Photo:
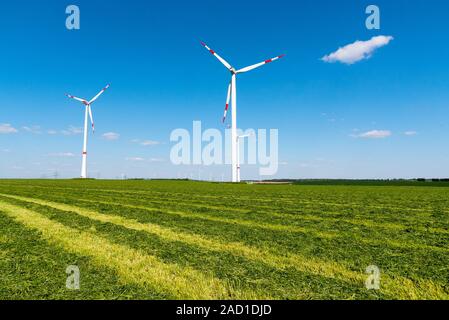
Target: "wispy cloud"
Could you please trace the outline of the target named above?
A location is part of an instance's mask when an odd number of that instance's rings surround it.
[[[68,152],[61,152],[59,153],[53,153],[49,154],[49,156],[54,157],[74,157],[75,155],[75,154]]]
[[[75,135],[82,134],[83,133],[83,129],[80,127],[69,126],[69,128],[65,130],[63,130],[60,132],[64,135],[68,135],[67,136],[71,135]]]
[[[152,158],[146,159],[142,157],[128,157],[124,160],[128,161],[137,162],[151,162],[155,163],[164,162],[165,160],[161,158]]]
[[[322,61],[330,63],[338,62],[350,65],[365,59],[369,59],[377,49],[387,45],[394,39],[392,36],[381,36],[383,35],[373,37],[369,40],[365,41],[356,41],[353,43],[340,48],[336,51],[330,54],[323,57]]]
[[[127,156],[126,161],[138,162],[142,162],[146,160],[145,159],[141,157],[128,157]]]
[[[120,138],[120,134],[112,132],[107,132],[109,133],[105,133],[101,136],[106,140],[113,141],[115,140],[118,140]]]
[[[33,126],[23,126],[22,129],[27,132],[34,134],[40,134],[42,133],[41,128],[40,126],[35,125]]]
[[[151,146],[160,145],[161,143],[161,142],[153,140],[146,140],[134,139],[130,142],[141,144],[139,145],[146,146]]]
[[[140,144],[143,146],[150,146],[159,145],[160,143],[161,142],[150,140],[144,140],[146,141],[142,141]]]
[[[355,134],[351,135],[351,136],[356,138],[373,139],[381,139],[389,137],[392,135],[392,132],[388,130],[371,130],[373,131],[363,132],[365,133]]]
[[[416,131],[407,131],[403,133],[405,134],[403,135],[410,136],[414,136],[418,134]]]
[[[8,134],[17,133],[18,131],[17,129],[11,126],[11,124],[3,123],[5,124],[0,124],[0,134]]]
[[[51,130],[47,130],[47,134],[51,135],[55,135],[59,133],[55,130],[49,129]]]

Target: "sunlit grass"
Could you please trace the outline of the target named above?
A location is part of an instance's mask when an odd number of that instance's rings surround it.
[[[26,223],[25,215],[15,219],[28,228],[42,232],[42,237],[52,246],[57,246],[63,250],[92,259],[98,268],[113,269],[121,283],[148,290],[150,296],[206,298],[253,298],[324,299],[448,299],[449,259],[449,192],[444,188],[349,186],[268,186],[162,181],[12,181],[0,181],[0,200],[3,206],[25,209],[43,225]],[[377,291],[365,289],[365,267],[373,264],[381,268],[381,289]],[[75,236],[89,237],[82,251],[77,251],[61,238]],[[14,258],[0,236],[0,256],[10,260]],[[164,271],[157,276],[153,275],[143,266],[149,263]],[[108,259],[103,249],[115,250],[117,257]],[[167,285],[169,275],[174,275],[180,281]],[[128,261],[136,253],[141,254],[134,265]],[[99,239],[100,247],[98,254],[91,245]],[[52,223],[46,233],[39,229]],[[17,210],[8,208],[9,218]],[[120,268],[124,265],[129,270],[127,274]],[[142,289],[136,289],[136,298],[140,293]],[[66,233],[54,232],[62,228]],[[200,290],[203,286],[212,290]],[[8,294],[0,292],[0,298]]]
[[[175,265],[164,264],[154,257],[132,249],[112,243],[91,233],[75,231],[30,210],[15,206],[4,202],[0,202],[0,207],[3,212],[28,227],[39,231],[46,240],[71,252],[89,256],[100,265],[113,268],[124,282],[142,285],[166,292],[175,298],[186,299],[224,299],[255,298],[252,294],[234,290],[226,284],[211,276],[197,272],[188,268],[181,268]]]

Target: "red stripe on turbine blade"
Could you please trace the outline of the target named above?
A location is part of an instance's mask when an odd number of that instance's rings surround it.
[[[229,104],[226,104],[225,109],[227,111],[229,107]]]
[[[202,41],[200,41],[201,45],[206,46],[206,44]]]
[[[83,155],[87,155],[87,152],[83,152]]]
[[[211,49],[210,52],[211,54],[215,54],[214,50]]]
[[[285,55],[286,54],[281,54],[283,55],[278,56],[279,59],[284,57]]]
[[[272,59],[268,59],[270,60],[266,60],[265,63],[269,63],[273,61]]]

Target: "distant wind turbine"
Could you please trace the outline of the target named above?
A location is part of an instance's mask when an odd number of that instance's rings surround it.
[[[67,97],[78,101],[82,103],[85,107],[85,111],[84,132],[84,141],[83,146],[82,159],[81,178],[87,178],[87,152],[88,130],[88,124],[89,116],[91,122],[93,133],[95,130],[94,122],[92,113],[91,104],[97,100],[109,87],[109,84],[104,88],[93,98],[90,101],[67,94]]]
[[[284,54],[247,67],[237,70],[233,67],[225,60],[221,57],[213,50],[207,46],[204,42],[200,43],[224,65],[231,73],[231,80],[229,84],[228,89],[227,97],[223,119],[223,123],[225,121],[230,102],[232,102],[232,116],[231,139],[231,147],[232,169],[232,182],[239,182],[239,177],[238,152],[237,150],[238,146],[237,127],[237,97],[236,78],[237,74],[243,73],[247,72],[284,57]]]

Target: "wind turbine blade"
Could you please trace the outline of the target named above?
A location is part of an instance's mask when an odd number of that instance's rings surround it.
[[[87,100],[80,98],[79,98],[75,96],[69,95],[71,94],[66,94],[67,97],[78,101],[84,103],[82,104],[87,105],[89,104]]]
[[[224,114],[222,121],[223,123],[225,122],[228,110],[231,96],[231,90],[232,82],[230,82],[228,88],[227,98],[225,107]]]
[[[209,47],[203,42],[201,40],[201,44],[212,54],[224,65],[227,69],[232,70],[232,66],[225,60],[221,57],[213,50]]]
[[[275,57],[271,59],[266,60],[263,62],[246,67],[241,69],[236,72],[238,73],[244,73],[255,69],[264,65],[272,62],[281,58],[285,56],[286,55],[282,55]]]
[[[95,128],[94,123],[93,116],[92,112],[91,107],[90,105],[86,106],[88,107],[89,114],[92,127],[93,132],[95,132]]]
[[[99,92],[93,99],[89,101],[89,104],[91,104],[97,100],[110,86],[109,84]]]

